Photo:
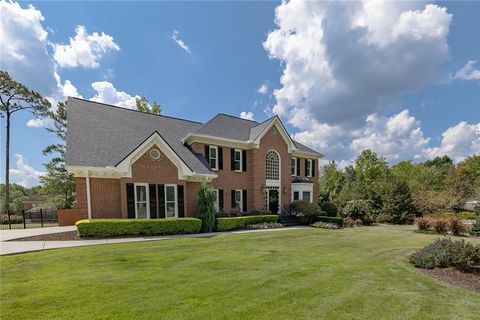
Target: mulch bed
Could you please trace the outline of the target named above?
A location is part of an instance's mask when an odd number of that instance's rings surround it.
[[[480,292],[480,271],[472,273],[466,273],[461,271],[454,268],[438,268],[430,270],[424,269],[420,269],[421,272],[426,275],[453,285],[459,287],[477,292]]]
[[[55,233],[40,235],[27,237],[9,240],[10,241],[63,241],[78,240],[82,240],[81,238],[77,236],[77,231],[69,231],[65,232]]]

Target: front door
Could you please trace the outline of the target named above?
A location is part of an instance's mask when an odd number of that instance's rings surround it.
[[[271,189],[269,190],[268,191],[268,208],[270,212],[274,213],[278,213],[279,211],[279,191],[277,190]]]

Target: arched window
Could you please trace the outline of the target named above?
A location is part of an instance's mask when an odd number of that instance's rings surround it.
[[[280,172],[279,167],[280,161],[278,153],[275,151],[271,150],[267,152],[266,157],[266,179],[269,180],[280,180]]]

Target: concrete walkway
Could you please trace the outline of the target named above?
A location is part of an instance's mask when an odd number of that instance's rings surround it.
[[[251,230],[234,231],[180,235],[145,237],[119,238],[88,240],[58,241],[6,241],[20,238],[46,234],[77,230],[75,226],[69,226],[67,227],[56,227],[19,230],[4,230],[0,231],[0,255],[5,255],[61,248],[87,246],[92,245],[121,243],[150,241],[169,240],[183,238],[196,238],[218,236],[224,236],[234,234],[265,232],[273,232],[287,230],[299,229],[305,227],[293,227],[273,229]]]

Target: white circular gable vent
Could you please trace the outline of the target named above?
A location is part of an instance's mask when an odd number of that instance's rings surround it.
[[[150,157],[155,160],[158,160],[160,157],[160,151],[157,149],[151,149],[149,153]]]

